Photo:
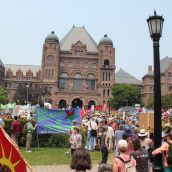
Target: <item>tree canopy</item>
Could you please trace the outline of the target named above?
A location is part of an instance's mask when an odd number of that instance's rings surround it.
[[[161,96],[161,104],[162,108],[167,109],[172,108],[172,93],[168,95],[165,95]],[[152,95],[150,98],[149,96],[148,102],[146,106],[148,108],[153,108],[154,106],[154,99]]]
[[[38,86],[32,87],[34,86],[28,86],[30,87],[26,88],[26,85],[24,84],[19,84],[19,85],[16,92],[14,96],[14,101],[18,103],[19,104],[26,104],[27,96],[27,89],[28,89],[28,102],[31,102],[31,104],[39,104],[46,100],[46,101],[50,101],[48,102],[52,103],[50,99],[47,100],[47,99],[51,94],[51,93],[47,86]]]
[[[115,84],[117,85],[113,86],[112,91],[112,96],[113,96],[111,100],[111,105],[115,108],[117,109],[123,106],[132,106],[136,104],[141,103],[140,100],[140,88],[136,86],[134,86],[127,84]]]
[[[1,86],[0,87],[0,104],[7,104],[8,102],[8,95],[6,90]]]

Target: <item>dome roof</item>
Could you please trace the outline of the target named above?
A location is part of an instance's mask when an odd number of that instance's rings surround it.
[[[59,42],[58,36],[56,35],[54,31],[52,31],[51,34],[48,35],[45,39],[45,41],[51,40],[55,40],[55,41]]]
[[[99,44],[108,44],[112,46],[113,46],[113,42],[112,41],[107,35],[106,33],[103,38],[100,40]]]

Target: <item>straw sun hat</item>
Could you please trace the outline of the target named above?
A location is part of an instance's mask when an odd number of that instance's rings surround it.
[[[138,134],[138,136],[143,137],[148,135],[148,134],[145,129],[141,129]]]

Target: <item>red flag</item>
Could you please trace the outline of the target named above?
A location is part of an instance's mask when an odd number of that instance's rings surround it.
[[[82,106],[81,113],[81,118],[83,119],[85,117],[85,113],[84,106]]]
[[[5,131],[1,126],[0,129],[0,172],[2,167],[2,166],[7,170],[13,172],[27,172],[26,165],[32,171],[31,167],[30,166],[24,159],[20,153],[18,146],[17,146]]]
[[[108,111],[107,103],[105,102],[103,105],[103,111],[106,112]]]

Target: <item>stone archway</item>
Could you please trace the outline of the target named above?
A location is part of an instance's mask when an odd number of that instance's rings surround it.
[[[88,108],[89,110],[91,106],[94,105],[95,108],[96,104],[94,100],[90,100],[88,103]]]
[[[59,105],[58,106],[60,109],[65,108],[66,109],[67,108],[67,104],[66,100],[62,99],[59,101]]]
[[[81,98],[75,98],[74,100],[73,98],[72,104],[72,108],[76,108],[77,107],[82,108],[83,102]]]

